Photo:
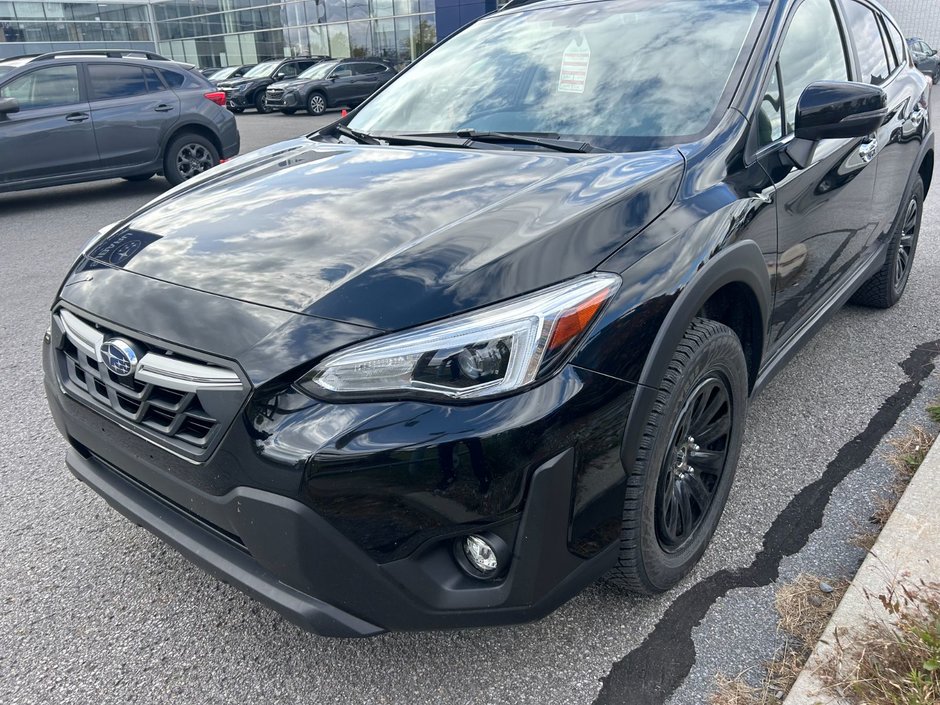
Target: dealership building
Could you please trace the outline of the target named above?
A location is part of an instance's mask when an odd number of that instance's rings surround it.
[[[502,4],[504,0],[255,0],[149,0],[44,2],[0,0],[0,57],[67,49],[122,47],[155,50],[168,57],[205,67],[234,65],[287,56],[328,55],[335,57],[381,56],[401,65],[413,59],[438,40],[470,21]],[[886,0],[885,5],[894,13],[907,36],[918,36],[940,46],[940,0]]]
[[[206,67],[252,63],[285,56],[322,55],[349,57],[381,56],[401,65],[413,59],[442,37],[484,13],[496,9],[496,0],[228,0],[150,0],[43,2],[0,0],[0,58],[56,50],[120,47],[154,50],[168,57]]]

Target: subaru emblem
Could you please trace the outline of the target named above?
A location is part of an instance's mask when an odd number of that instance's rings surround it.
[[[133,375],[139,362],[139,355],[132,344],[119,338],[113,338],[102,343],[99,350],[101,361],[105,367],[117,376],[124,377]]]

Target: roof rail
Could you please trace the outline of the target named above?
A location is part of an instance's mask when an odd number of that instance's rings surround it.
[[[35,57],[39,56],[39,54],[24,54],[20,55],[6,57],[0,57],[0,63],[2,63],[20,60],[27,59],[31,59]]]
[[[35,56],[31,61],[36,61],[63,57],[78,56],[105,56],[109,58],[144,58],[149,60],[166,61],[171,61],[171,60],[159,54],[145,50],[133,49],[80,49],[76,50],[62,50],[40,54]]]

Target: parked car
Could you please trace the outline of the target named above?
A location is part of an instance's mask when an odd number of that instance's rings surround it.
[[[241,113],[247,108],[253,107],[260,113],[267,113],[272,111],[265,103],[265,90],[272,83],[294,77],[310,67],[328,58],[319,56],[267,61],[257,65],[245,73],[242,77],[222,80],[216,85],[226,93],[228,107],[232,112]]]
[[[394,77],[396,72],[393,66],[380,59],[341,59],[343,60],[324,61],[309,68],[295,78],[274,83],[266,88],[266,103],[269,108],[290,115],[304,108],[311,115],[319,115],[332,107],[357,105]]]
[[[225,97],[194,69],[155,54],[132,51],[68,50],[0,62],[0,155],[0,192],[118,177],[136,181],[148,179],[159,172],[174,186],[238,154],[240,139],[234,117],[225,109]]]
[[[248,64],[239,66],[232,66],[220,69],[211,74],[208,78],[213,85],[218,85],[220,81],[243,77],[255,64]]]
[[[940,81],[940,56],[938,56],[938,52],[923,40],[915,37],[907,40],[913,59],[918,69],[930,77],[935,85]]]
[[[926,78],[909,65],[898,26],[877,4],[852,0],[603,0],[592,3],[518,0],[449,36],[347,116],[312,134],[235,159],[102,231],[84,250],[60,288],[43,348],[46,393],[73,473],[123,513],[207,569],[309,629],[332,636],[503,624],[542,617],[601,576],[644,594],[667,590],[687,575],[712,538],[733,482],[750,400],[846,301],[886,309],[902,298],[911,273],[935,157]]]
[[[220,67],[207,67],[203,68],[197,68],[198,72],[205,77],[208,78],[215,73],[218,72]]]

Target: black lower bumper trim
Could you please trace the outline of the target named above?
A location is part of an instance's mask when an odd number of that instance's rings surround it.
[[[92,458],[84,458],[75,448],[69,448],[65,461],[73,474],[105,498],[109,504],[130,520],[146,528],[172,546],[194,563],[274,609],[298,626],[325,636],[340,637],[364,637],[376,635],[385,630],[283,584],[245,552],[219,537],[204,531],[194,531],[191,520]]]

